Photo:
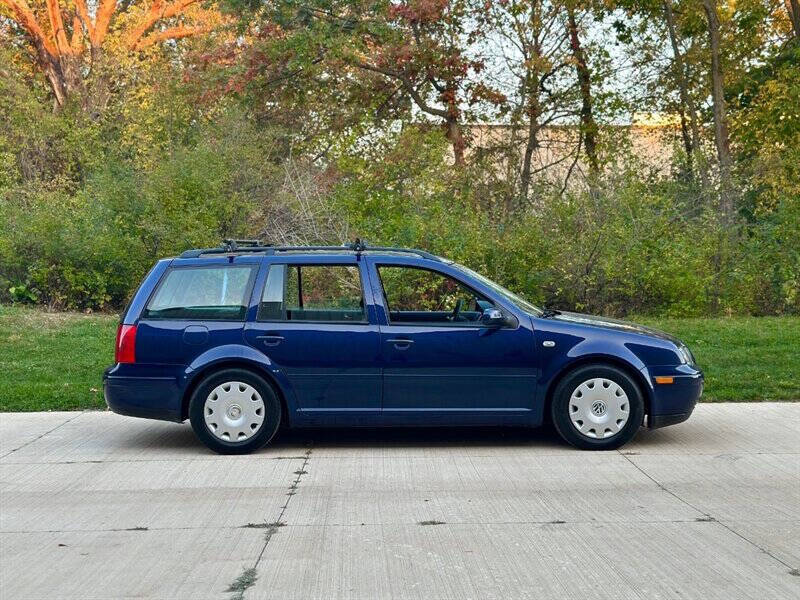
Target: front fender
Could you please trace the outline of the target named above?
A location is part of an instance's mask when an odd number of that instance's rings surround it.
[[[266,376],[269,381],[275,385],[285,401],[289,420],[298,407],[294,391],[288,379],[282,369],[269,357],[253,347],[242,344],[228,344],[212,348],[197,356],[185,370],[184,375],[184,390],[188,392],[203,376],[211,370],[228,366],[243,366],[248,367]]]
[[[643,375],[645,364],[640,356],[621,339],[606,338],[602,339],[594,339],[567,333],[537,332],[537,345],[541,351],[541,375],[537,389],[537,405],[541,411],[540,418],[545,418],[544,412],[548,398],[557,383],[566,372],[582,364],[593,362],[604,362],[625,368],[641,386],[644,394],[646,406],[651,404],[653,396],[653,386],[651,381]],[[555,342],[555,346],[551,348],[543,347],[544,339]]]

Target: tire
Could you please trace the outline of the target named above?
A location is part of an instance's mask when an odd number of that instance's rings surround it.
[[[569,372],[558,384],[553,393],[550,412],[553,424],[562,438],[575,447],[586,450],[611,450],[619,448],[632,439],[643,422],[644,412],[644,402],[641,389],[632,377],[617,367],[605,364],[588,364]]]
[[[203,379],[192,394],[189,407],[190,422],[197,437],[210,449],[220,454],[247,454],[264,446],[272,439],[279,427],[281,419],[281,405],[274,387],[260,376],[248,369],[230,368],[214,372]]]

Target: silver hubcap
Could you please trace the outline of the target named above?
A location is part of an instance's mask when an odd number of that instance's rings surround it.
[[[601,439],[611,437],[619,432],[625,425],[629,417],[630,405],[626,393],[618,384],[611,380],[603,378],[594,378],[583,382],[572,393],[569,403],[569,415],[572,423],[576,430],[583,435],[590,438]]]
[[[204,415],[206,426],[213,435],[228,442],[241,442],[252,438],[260,429],[263,423],[265,414],[265,405],[258,391],[248,384],[241,382],[226,382],[216,387],[208,396],[204,405]]]

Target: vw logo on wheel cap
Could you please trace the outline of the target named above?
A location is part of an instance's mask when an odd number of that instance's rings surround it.
[[[592,403],[591,408],[592,413],[596,416],[601,416],[605,414],[606,410],[606,406],[604,402],[598,400]]]

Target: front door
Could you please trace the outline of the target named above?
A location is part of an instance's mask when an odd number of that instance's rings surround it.
[[[245,339],[271,359],[285,374],[293,389],[298,410],[306,420],[335,423],[339,417],[353,418],[359,412],[379,414],[381,398],[381,381],[379,359],[379,332],[374,320],[370,323],[368,306],[365,302],[360,262],[343,257],[339,263],[319,263],[299,262],[293,257],[287,257],[279,262],[269,264],[260,298],[257,320],[246,324]]]
[[[529,323],[521,322],[509,314],[509,326],[489,330],[479,322],[483,310],[492,307],[501,308],[489,298],[473,290],[455,277],[437,270],[390,263],[376,263],[372,272],[382,290],[385,317],[381,323],[381,351],[384,363],[383,410],[386,416],[403,413],[426,413],[429,419],[451,422],[459,415],[475,417],[482,414],[487,422],[497,422],[497,417],[528,414],[533,408],[537,378],[533,336]]]

